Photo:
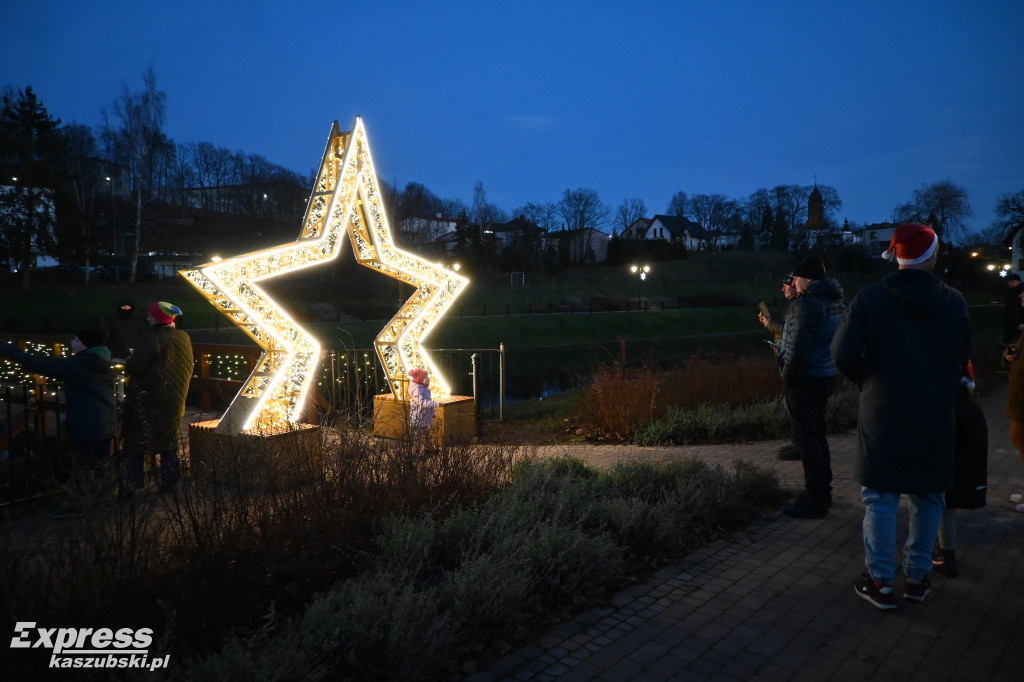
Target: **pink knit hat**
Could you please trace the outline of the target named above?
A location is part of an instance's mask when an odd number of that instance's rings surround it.
[[[427,379],[428,373],[425,369],[419,368],[413,368],[407,372],[412,381],[418,384],[424,384],[426,379]]]
[[[148,308],[148,313],[160,324],[170,324],[174,322],[175,317],[183,313],[176,305],[161,301],[154,301]]]

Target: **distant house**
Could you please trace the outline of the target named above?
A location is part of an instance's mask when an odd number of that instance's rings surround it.
[[[881,258],[883,253],[887,250],[891,241],[896,225],[886,222],[867,225],[861,230],[861,243],[863,247],[865,256],[872,258]],[[856,240],[855,235],[852,239]]]
[[[494,235],[498,242],[503,245],[510,245],[522,243],[538,243],[546,232],[546,230],[527,220],[523,215],[510,221],[502,223],[489,223],[485,228]]]
[[[667,241],[683,243],[687,250],[695,251],[707,248],[709,235],[700,224],[685,217],[677,216],[657,215],[652,219],[650,227],[647,232],[647,239],[663,239]]]
[[[552,231],[545,234],[546,249],[557,251],[566,262],[576,264],[604,262],[607,258],[608,243],[612,235],[593,228]]]
[[[458,218],[446,217],[439,213],[434,216],[420,217],[410,217],[401,221],[397,227],[397,232],[405,243],[416,246],[420,246],[440,241],[447,235],[454,233],[458,222]]]
[[[653,220],[646,218],[639,218],[623,230],[620,236],[623,239],[644,239]]]

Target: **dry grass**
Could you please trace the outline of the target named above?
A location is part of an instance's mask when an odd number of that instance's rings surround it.
[[[52,626],[147,626],[164,635],[163,653],[217,650],[230,636],[244,636],[262,629],[269,609],[277,620],[297,615],[315,594],[366,567],[383,520],[393,516],[429,512],[442,518],[507,486],[514,465],[525,456],[521,448],[463,443],[435,444],[373,438],[361,432],[324,429],[319,458],[289,457],[295,469],[282,478],[244,466],[244,453],[236,453],[238,466],[222,466],[214,477],[188,470],[174,494],[143,493],[121,502],[94,500],[83,518],[60,522],[28,519],[0,527],[0,579],[3,585],[2,626],[10,633],[17,621],[34,621]]]
[[[677,370],[662,371],[647,367],[631,370],[626,364],[624,345],[620,358],[612,364],[596,368],[583,392],[573,428],[577,437],[592,440],[632,441],[638,430],[664,417],[670,407],[678,409],[691,409],[704,405],[724,405],[734,408],[745,407],[777,397],[781,390],[777,365],[770,354],[751,358],[719,358],[712,360],[696,356]]]

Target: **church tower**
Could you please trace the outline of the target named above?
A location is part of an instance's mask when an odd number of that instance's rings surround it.
[[[814,187],[808,199],[808,208],[806,228],[807,232],[824,230],[827,226],[825,220],[824,201],[815,181]]]

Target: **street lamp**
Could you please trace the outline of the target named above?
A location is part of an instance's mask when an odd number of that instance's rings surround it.
[[[638,308],[642,308],[642,286],[647,277],[647,275],[650,271],[650,266],[645,264],[641,266],[635,265],[631,265],[631,272],[635,274],[639,274],[638,289]]]

